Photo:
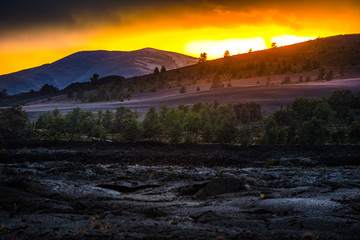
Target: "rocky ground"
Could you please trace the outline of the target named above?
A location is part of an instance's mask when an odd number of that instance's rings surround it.
[[[170,145],[154,143],[121,144],[65,143],[55,145],[51,143],[28,143],[24,149],[21,144],[14,143],[0,153],[0,239],[229,239],[360,239],[360,153],[358,146],[288,147],[283,146],[247,147],[208,145]]]

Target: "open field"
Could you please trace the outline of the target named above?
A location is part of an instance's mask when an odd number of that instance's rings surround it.
[[[210,239],[266,239],[358,239],[360,228],[359,186],[360,182],[360,156],[357,146],[278,146],[250,147],[207,145],[170,145],[155,143],[118,144],[94,143],[32,143],[25,144],[9,144],[7,150],[0,152],[0,211],[1,239]],[[30,152],[22,152],[18,149],[26,145]]]
[[[130,101],[121,102],[117,101],[109,102],[83,103],[67,100],[65,95],[54,97],[49,103],[46,99],[30,103],[24,107],[31,119],[35,119],[41,112],[51,111],[57,107],[60,111],[64,113],[76,107],[86,110],[96,112],[100,109],[106,109],[115,110],[117,107],[122,106],[135,110],[141,114],[145,113],[150,106],[154,106],[158,107],[163,104],[168,104],[171,108],[181,104],[191,105],[199,101],[206,102],[211,102],[216,99],[221,103],[233,103],[254,101],[260,103],[266,115],[283,106],[285,106],[294,99],[301,96],[312,98],[332,95],[335,90],[346,88],[350,89],[355,93],[360,92],[360,78],[337,79],[330,81],[316,81],[304,83],[288,84],[279,84],[287,75],[271,76],[270,84],[267,86],[268,77],[260,77],[248,79],[232,80],[231,83],[233,87],[229,88],[209,89],[211,84],[207,83],[187,86],[187,93],[183,94],[179,94],[179,88],[174,88],[153,92],[137,94],[133,95]],[[293,82],[298,80],[300,74],[295,74],[290,76]],[[198,85],[201,91],[195,91]]]

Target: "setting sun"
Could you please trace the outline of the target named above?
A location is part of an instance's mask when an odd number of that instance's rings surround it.
[[[278,47],[317,38],[341,34],[357,33],[359,29],[360,15],[359,16],[360,4],[356,1],[341,1],[335,0],[311,2],[307,1],[274,1],[270,4],[265,0],[251,1],[222,1],[210,0],[206,1],[155,1],[150,3],[116,1],[94,2],[83,4],[71,1],[58,4],[39,6],[28,1],[21,1],[17,4],[9,2],[3,5],[0,9],[6,9],[5,14],[0,14],[0,75],[9,73],[53,62],[75,52],[87,50],[108,50],[129,51],[149,47],[186,54],[196,57],[202,52],[207,52],[209,59],[215,59],[223,56],[225,50],[229,50],[231,55],[248,52],[250,48],[254,51],[269,48],[272,42],[276,42]]]

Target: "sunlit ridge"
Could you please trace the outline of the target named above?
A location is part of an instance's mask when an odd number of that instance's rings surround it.
[[[275,42],[277,46],[285,46],[314,39],[317,37],[302,37],[291,35],[285,35],[280,35],[271,37],[271,41],[266,42],[263,37],[245,38],[230,39],[222,40],[200,40],[192,41],[186,44],[184,48],[184,53],[190,55],[195,56],[199,56],[201,52],[206,52],[208,55],[208,59],[214,59],[223,57],[226,50],[230,51],[230,55],[234,55],[242,53],[247,53],[251,49],[252,51],[256,51],[265,49],[270,48],[269,43]]]

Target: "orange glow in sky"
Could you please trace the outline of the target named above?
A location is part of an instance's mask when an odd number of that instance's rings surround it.
[[[256,37],[254,38],[231,39],[219,40],[205,40],[191,41],[185,45],[185,53],[191,55],[198,55],[199,49],[207,53],[210,59],[223,57],[225,51],[228,50],[230,53],[230,55],[234,55],[247,52],[251,49],[254,51],[265,49],[266,45],[265,40],[261,37]]]
[[[166,4],[162,1],[155,1],[159,5],[144,4],[140,6],[122,1],[119,6],[109,6],[93,13],[88,9],[79,13],[69,12],[69,19],[61,19],[63,12],[57,16],[55,11],[49,18],[53,15],[58,17],[47,21],[41,18],[41,13],[34,13],[34,21],[27,19],[17,19],[21,15],[14,15],[13,18],[2,20],[0,14],[0,75],[52,62],[78,51],[95,50],[110,50],[129,51],[148,47],[177,52],[197,57],[203,52],[207,52],[209,59],[222,57],[225,50],[229,50],[231,55],[248,52],[251,47],[253,51],[270,48],[272,42],[276,42],[279,47],[319,37],[360,32],[360,1],[351,0],[343,1],[337,0],[321,1],[317,2],[308,0],[296,1],[275,0],[270,3],[264,0],[244,1],[227,0],[223,1],[210,0],[206,1],[190,1],[176,1]],[[80,5],[79,10],[87,6]],[[111,1],[113,5],[117,1]],[[31,23],[23,27],[27,22]]]

